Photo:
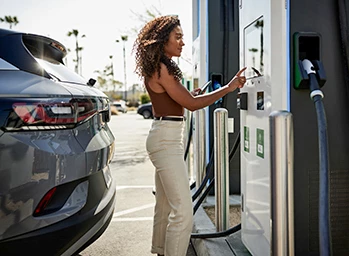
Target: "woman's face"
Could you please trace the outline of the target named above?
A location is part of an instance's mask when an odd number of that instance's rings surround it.
[[[167,43],[165,44],[164,49],[165,55],[170,58],[175,57],[179,57],[181,56],[182,48],[185,45],[183,41],[183,32],[180,26],[176,26],[172,31],[169,36],[169,39]]]

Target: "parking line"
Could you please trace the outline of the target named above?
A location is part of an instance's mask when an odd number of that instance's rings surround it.
[[[155,206],[155,203],[150,203],[152,204],[149,204],[138,207],[133,208],[126,210],[114,213],[113,216],[113,218],[127,214],[135,212]]]
[[[132,186],[116,186],[116,190],[119,190],[131,188],[152,188],[155,186],[147,185],[136,185]]]
[[[112,221],[121,222],[126,222],[141,221],[152,221],[153,219],[153,217],[142,217],[126,218],[116,218],[118,217],[114,218],[113,217]]]

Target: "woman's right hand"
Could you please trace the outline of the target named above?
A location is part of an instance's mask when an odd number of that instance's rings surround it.
[[[241,74],[245,71],[247,67],[245,67],[243,68],[237,72],[237,74],[232,78],[228,84],[227,84],[229,88],[233,91],[238,88],[242,88],[246,82],[246,77],[242,75]]]

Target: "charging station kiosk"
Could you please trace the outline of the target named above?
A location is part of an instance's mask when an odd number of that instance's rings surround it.
[[[200,67],[199,73],[196,77],[200,85],[213,78],[222,79],[225,84],[240,68],[247,66],[246,76],[248,80],[245,86],[236,94],[229,95],[227,105],[229,115],[237,118],[234,137],[240,132],[240,152],[238,160],[234,160],[230,171],[241,174],[241,238],[244,245],[252,255],[273,255],[271,242],[273,221],[271,214],[272,194],[270,170],[273,157],[270,142],[270,116],[276,111],[284,111],[292,114],[293,124],[293,203],[294,207],[292,213],[294,238],[291,242],[294,247],[294,255],[321,255],[319,237],[325,236],[321,232],[319,226],[320,181],[319,168],[322,160],[319,156],[319,139],[316,110],[310,96],[309,82],[305,81],[300,70],[299,63],[304,60],[319,61],[326,74],[318,75],[319,85],[324,95],[323,103],[326,114],[329,159],[328,182],[330,241],[332,255],[349,255],[349,156],[349,85],[349,3],[343,0],[289,0],[285,1],[273,0],[223,0],[219,1],[207,0],[193,0],[194,17],[194,49],[200,57],[194,59],[194,67]],[[209,131],[212,131],[212,120],[208,119]],[[238,65],[233,64],[238,59]]]

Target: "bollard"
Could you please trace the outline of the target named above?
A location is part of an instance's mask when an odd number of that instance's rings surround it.
[[[215,212],[216,228],[217,232],[224,231],[229,228],[229,167],[228,140],[228,111],[223,108],[217,108],[214,112],[214,162],[215,184],[215,193],[216,203]]]
[[[194,130],[193,134],[194,140],[193,148],[194,150],[194,169],[196,173],[196,188],[197,190],[200,186],[202,182],[203,178],[205,174],[206,160],[206,140],[205,135],[206,137],[205,126],[205,109],[200,109],[194,112],[194,126],[193,124]]]
[[[270,218],[271,228],[271,255],[277,255],[292,256],[295,254],[294,249],[294,224],[293,171],[294,150],[293,145],[293,125],[292,114],[286,111],[274,111],[269,115],[270,133],[270,157],[271,162],[270,185],[270,194],[271,214]]]

